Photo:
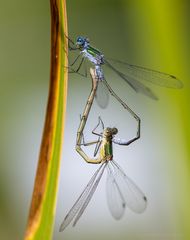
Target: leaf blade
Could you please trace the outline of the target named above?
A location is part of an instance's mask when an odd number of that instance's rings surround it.
[[[31,205],[25,237],[24,240],[51,239],[53,228],[53,224],[54,220],[59,177],[61,149],[63,137],[65,117],[66,108],[67,88],[68,74],[66,69],[61,66],[67,65],[67,58],[65,50],[65,46],[67,46],[67,40],[62,33],[67,33],[67,23],[66,4],[66,0],[61,1],[57,0],[50,0],[51,12],[51,56],[51,60],[50,83],[48,101],[44,128],[40,151],[39,159]],[[64,45],[64,52],[63,49],[63,43]]]

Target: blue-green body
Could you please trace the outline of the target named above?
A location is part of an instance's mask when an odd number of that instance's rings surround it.
[[[91,46],[90,45],[88,39],[82,37],[78,37],[77,40],[77,47],[78,45],[81,52],[81,54],[91,62],[95,67],[96,75],[97,79],[102,80],[104,79],[104,76],[103,71],[101,67],[102,64],[104,64],[104,56],[100,51],[95,48]]]

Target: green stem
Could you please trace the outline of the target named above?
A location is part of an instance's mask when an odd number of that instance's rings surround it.
[[[63,133],[65,118],[67,91],[67,83],[68,75],[67,70],[62,67],[67,65],[67,40],[64,36],[63,31],[67,36],[66,0],[50,0],[51,12],[51,60],[50,81],[49,94],[44,128],[36,176],[31,204],[25,236],[24,240],[48,240],[52,238],[53,227],[54,221],[56,204],[60,166],[61,147],[62,145]]]

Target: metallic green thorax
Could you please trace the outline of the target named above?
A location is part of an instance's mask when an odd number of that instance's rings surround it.
[[[109,141],[105,139],[104,138],[101,145],[100,154],[101,158],[105,160],[112,160],[113,156],[112,141]]]
[[[90,46],[89,45],[87,49],[86,49],[88,53],[92,55],[94,57],[98,55],[101,55],[101,52],[95,48],[94,48]]]

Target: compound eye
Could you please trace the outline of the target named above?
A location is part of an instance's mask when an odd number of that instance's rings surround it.
[[[115,136],[118,132],[118,129],[116,128],[112,128],[112,132]]]
[[[82,41],[81,37],[78,37],[77,40],[77,42],[81,42]]]

